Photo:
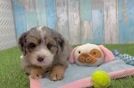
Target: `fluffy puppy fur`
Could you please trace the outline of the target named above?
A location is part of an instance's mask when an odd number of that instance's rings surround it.
[[[33,79],[37,79],[42,78],[48,71],[49,75],[49,78],[52,80],[59,80],[63,79],[65,70],[67,67],[68,66],[67,59],[69,57],[70,49],[69,45],[65,39],[64,39],[62,35],[55,31],[47,27],[36,27],[32,28],[28,31],[24,33],[23,33],[19,39],[19,44],[20,48],[23,53],[22,64],[22,66],[26,73],[30,75]]]

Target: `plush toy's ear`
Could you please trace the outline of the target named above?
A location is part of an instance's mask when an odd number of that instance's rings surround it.
[[[69,58],[69,62],[71,63],[75,63],[75,58],[74,53],[78,47],[79,46],[76,47],[72,50]]]
[[[114,56],[112,52],[108,49],[102,45],[99,45],[100,49],[103,51],[104,55],[105,62],[108,62],[114,59]]]

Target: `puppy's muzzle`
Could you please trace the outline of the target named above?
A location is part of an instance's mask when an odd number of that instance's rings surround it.
[[[38,56],[37,61],[39,62],[43,62],[45,58],[46,57]]]

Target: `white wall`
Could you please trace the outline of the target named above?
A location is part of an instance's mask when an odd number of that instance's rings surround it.
[[[12,9],[11,0],[0,0],[0,50],[1,50],[9,48],[16,46],[16,39],[15,30],[13,17],[13,13]]]

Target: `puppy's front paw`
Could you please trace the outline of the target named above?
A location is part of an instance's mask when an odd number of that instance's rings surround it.
[[[30,77],[33,79],[41,79],[42,77],[42,75],[40,74],[33,73],[35,74],[31,74]]]
[[[65,71],[62,67],[58,66],[54,68],[50,74],[50,79],[54,81],[61,80],[64,78],[64,71]]]
[[[32,69],[31,72],[30,77],[33,79],[41,79],[43,76],[43,71],[40,69]]]
[[[54,81],[61,80],[64,78],[64,73],[60,73],[62,72],[54,71],[56,72],[52,72],[50,75],[50,79]]]

